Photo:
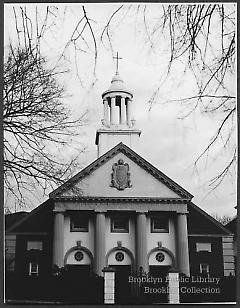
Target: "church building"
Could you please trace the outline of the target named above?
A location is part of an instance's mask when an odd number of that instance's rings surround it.
[[[18,275],[39,276],[52,271],[53,267],[60,268],[68,267],[79,273],[79,277],[92,272],[102,277],[104,268],[112,267],[122,275],[130,276],[135,272],[141,270],[155,277],[163,276],[172,270],[187,276],[193,275],[224,276],[235,275],[233,251],[233,234],[192,202],[193,196],[187,191],[151,164],[137,153],[141,134],[133,118],[133,94],[124,83],[117,70],[109,89],[102,93],[103,118],[101,127],[97,130],[95,142],[97,148],[98,158],[93,162],[51,193],[48,200],[27,214],[23,215],[6,229],[6,271],[15,271]]]

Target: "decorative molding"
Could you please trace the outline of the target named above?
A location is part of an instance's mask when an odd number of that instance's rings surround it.
[[[124,202],[120,199],[117,201],[107,200],[103,202],[97,201],[88,200],[88,201],[83,200],[78,202],[71,200],[67,200],[64,202],[66,211],[89,211],[98,212],[117,211],[121,212],[126,211],[137,212],[158,212],[160,211],[177,213],[181,212],[188,213],[187,208],[187,204],[175,203],[170,204],[166,203],[154,202],[145,202],[141,200],[141,202]]]
[[[125,256],[124,256],[123,252],[119,251],[117,252],[116,252],[115,256],[115,260],[118,262],[122,262],[124,260]]]
[[[81,247],[81,241],[77,241],[77,243],[76,241],[78,249],[81,249],[82,245]]]
[[[172,263],[171,268],[175,268],[176,264],[175,256],[174,255],[168,248],[164,247],[158,247],[160,246],[156,247],[152,249],[149,251],[147,256],[148,260],[148,265],[149,263],[149,258],[152,253],[156,251],[160,252],[163,251],[167,253],[170,257],[172,261]]]
[[[126,95],[127,93],[132,99],[133,95],[130,91],[124,90],[119,90],[121,89],[116,90],[112,89],[114,90],[105,90],[107,91],[103,92],[102,97],[104,100],[106,96],[107,98],[109,94],[109,97],[122,96],[122,93]],[[110,94],[114,93],[114,96]]]
[[[71,248],[65,253],[64,260],[64,266],[67,265],[67,260],[69,256],[72,252],[76,250],[83,251],[89,256],[90,260],[90,266],[91,270],[93,269],[94,261],[94,259],[91,251],[86,247],[81,245],[79,248],[79,246],[75,246]]]
[[[111,175],[111,182],[110,187],[114,187],[118,189],[119,190],[123,190],[126,188],[130,188],[132,187],[130,179],[129,164],[125,163],[124,163],[123,159],[119,159],[118,162],[113,164],[112,169],[113,171]]]
[[[146,203],[168,203],[168,204],[172,203],[176,204],[177,203],[181,203],[185,204],[189,202],[189,199],[175,198],[168,198],[148,197],[108,197],[88,196],[63,196],[59,197],[55,197],[54,200],[57,201],[70,201],[91,202],[118,202],[125,203],[123,202]]]
[[[188,237],[217,237],[221,238],[225,236],[226,235],[220,234],[188,234]]]
[[[156,254],[155,259],[160,263],[164,261],[165,260],[165,256],[161,251]]]
[[[127,248],[123,246],[119,247],[119,246],[120,245],[116,246],[110,249],[107,253],[105,259],[105,266],[108,267],[108,259],[111,253],[112,253],[116,251],[125,251],[123,252],[127,253],[131,260],[131,267],[132,271],[135,270],[135,259],[133,253]]]

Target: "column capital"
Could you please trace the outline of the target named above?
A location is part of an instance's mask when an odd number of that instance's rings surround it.
[[[136,210],[136,213],[139,214],[145,214],[145,215],[149,212],[147,211]]]
[[[63,213],[67,210],[60,208],[54,208],[53,211],[55,213]]]
[[[65,207],[64,202],[61,202],[58,201],[54,202],[54,205],[53,212],[65,212]]]

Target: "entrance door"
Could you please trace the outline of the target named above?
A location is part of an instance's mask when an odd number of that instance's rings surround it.
[[[152,290],[154,290],[154,292],[150,294],[152,304],[153,303],[167,303],[168,301],[168,283],[166,279],[167,276],[170,268],[169,266],[162,266],[152,265],[154,266],[149,266],[150,276],[157,278],[159,278],[159,283],[156,284],[152,286]]]
[[[65,301],[69,303],[74,303],[82,304],[89,303],[89,302],[93,296],[95,291],[92,286],[91,284],[90,275],[90,265],[67,265],[67,269],[64,281],[65,289]]]
[[[131,265],[110,265],[110,267],[114,268],[116,272],[115,273],[115,303],[118,304],[126,304],[130,302],[131,294],[131,284],[127,281],[129,281],[129,276],[131,276]]]
[[[67,265],[67,271],[70,276],[77,279],[78,278],[79,280],[79,277],[86,278],[89,276],[90,272],[90,265]]]

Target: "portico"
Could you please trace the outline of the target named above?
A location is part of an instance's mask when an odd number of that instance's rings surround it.
[[[121,201],[114,198],[88,198],[84,197],[73,200],[66,198],[60,202],[58,200],[55,204],[54,242],[53,245],[53,263],[61,267],[64,265],[64,257],[66,253],[64,250],[64,238],[69,237],[60,230],[66,230],[66,222],[64,222],[70,213],[79,212],[85,213],[91,211],[91,219],[94,224],[94,228],[88,232],[87,237],[83,243],[84,245],[92,239],[93,239],[91,254],[93,255],[93,269],[96,274],[102,276],[102,269],[107,266],[106,261],[108,251],[120,244],[121,250],[127,249],[132,256],[131,266],[133,270],[137,270],[141,267],[145,272],[149,271],[149,257],[150,250],[154,250],[159,244],[159,242],[155,242],[154,238],[155,234],[150,233],[149,227],[152,213],[161,215],[164,212],[170,215],[172,223],[171,234],[159,234],[158,238],[164,235],[161,245],[169,247],[174,259],[174,268],[180,272],[189,275],[189,261],[186,228],[184,224],[184,220],[187,214],[186,205],[180,202],[175,204],[170,202],[170,200],[159,200],[156,207],[156,200],[152,200],[129,198]],[[129,218],[129,229],[127,233],[111,233],[111,218],[114,211],[125,214]],[[180,247],[177,241],[175,241],[174,248],[170,242],[174,234],[178,235],[185,244]],[[81,238],[81,232],[79,232],[79,241]],[[164,241],[164,236],[167,241],[168,245]],[[121,266],[121,261],[116,263]],[[159,251],[165,250],[160,247]],[[142,208],[141,212],[138,208]],[[159,264],[155,261],[157,266]],[[76,245],[74,241],[73,245]]]

